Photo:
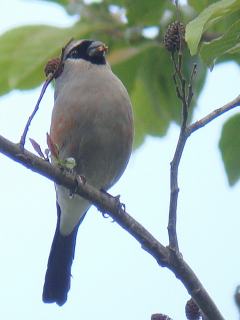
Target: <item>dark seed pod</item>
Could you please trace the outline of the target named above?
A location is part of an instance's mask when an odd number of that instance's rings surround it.
[[[173,21],[168,27],[165,34],[163,42],[166,49],[171,52],[179,51],[182,42],[183,43],[184,41],[185,31],[185,27],[182,22],[177,21]]]
[[[49,60],[46,65],[44,70],[46,77],[51,73],[54,74],[55,79],[56,78],[61,74],[63,67],[61,65],[61,59],[59,58],[56,58]]]
[[[188,320],[199,320],[201,316],[201,312],[199,308],[196,303],[195,303],[193,299],[191,299],[187,301],[185,308],[185,313]]]

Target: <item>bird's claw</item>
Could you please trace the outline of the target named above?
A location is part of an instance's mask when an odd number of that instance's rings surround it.
[[[101,187],[100,191],[107,195],[107,196],[115,201],[115,204],[118,211],[124,210],[123,211],[125,212],[126,211],[126,207],[125,204],[120,202],[120,195],[114,196],[113,196],[107,192],[107,191],[102,188]],[[109,216],[106,212],[102,212],[103,219],[104,218],[109,218]]]
[[[86,179],[85,176],[77,174],[76,172],[75,175],[75,183],[76,181],[74,189],[69,192],[69,197],[72,198],[73,198],[74,194],[76,193],[79,186],[80,185],[84,184],[86,183]]]
[[[109,218],[109,215],[107,213],[103,212],[102,213],[102,217],[105,218]]]
[[[116,195],[118,196],[112,197],[115,199],[115,203],[117,208],[120,212],[122,209],[125,213],[126,211],[126,206],[125,204],[120,202],[120,195]]]
[[[77,185],[82,185],[86,183],[86,181],[87,181],[85,176],[83,175],[76,174],[77,187],[79,186]]]

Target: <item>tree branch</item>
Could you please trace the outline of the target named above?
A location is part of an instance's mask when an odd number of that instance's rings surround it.
[[[123,207],[116,198],[100,191],[85,182],[80,181],[77,185],[75,177],[70,174],[64,172],[59,168],[44,160],[38,157],[32,153],[26,150],[22,150],[19,144],[15,144],[1,136],[0,137],[0,152],[31,170],[63,186],[85,198],[94,204],[100,211],[109,215],[124,229],[134,237],[141,245],[144,250],[154,257],[158,264],[171,270],[175,275],[184,285],[188,292],[193,298],[198,305],[209,320],[225,320],[222,316],[211,298],[187,263],[183,260],[182,255],[164,246],[155,238],[139,223],[126,212]]]
[[[187,131],[189,136],[194,132],[199,129],[203,127],[218,117],[230,110],[236,107],[240,106],[240,95],[237,96],[237,97],[230,102],[221,107],[217,109],[216,109],[201,119],[197,121],[188,127]]]
[[[176,229],[177,221],[177,206],[179,190],[178,181],[178,171],[179,165],[184,148],[185,145],[187,140],[187,136],[184,131],[181,130],[181,131],[173,159],[170,164],[171,167],[170,172],[170,195],[169,214],[168,225],[169,245],[172,250],[174,250],[179,251],[177,235]]]
[[[188,82],[185,80],[183,69],[183,49],[185,29],[183,23],[180,22],[178,4],[178,0],[175,1],[177,16],[177,20],[169,25],[164,36],[164,46],[171,54],[172,61],[174,70],[173,79],[175,86],[177,96],[181,102],[182,117],[181,128],[176,148],[173,159],[171,162],[170,179],[170,199],[168,225],[169,248],[172,257],[177,257],[181,255],[179,250],[177,234],[177,209],[179,189],[178,182],[178,170],[184,148],[188,138],[193,132],[201,128],[220,115],[229,110],[239,105],[240,103],[240,96],[239,96],[231,102],[220,108],[214,111],[205,117],[189,126],[188,121],[189,110],[193,95],[193,80],[196,74],[197,66],[198,65],[194,64]],[[195,298],[198,297],[191,296],[202,310],[204,319],[211,319],[211,315],[204,313],[206,312]],[[184,283],[182,276],[180,280]],[[184,267],[185,270],[186,265]]]
[[[177,206],[179,190],[178,183],[178,170],[183,151],[188,137],[187,130],[188,113],[189,109],[192,99],[193,95],[192,86],[193,79],[196,73],[197,64],[194,64],[192,70],[187,88],[186,85],[186,81],[183,75],[182,64],[183,66],[183,57],[180,44],[180,51],[178,54],[177,62],[175,52],[171,52],[171,56],[174,68],[174,73],[173,77],[176,89],[177,96],[181,100],[182,104],[182,119],[181,128],[178,141],[174,155],[172,162],[171,160],[170,179],[170,199],[169,212],[168,227],[169,245],[171,249],[178,252],[179,250],[176,226],[177,228]],[[180,28],[180,24],[178,26],[180,37],[180,43],[182,42],[182,37]]]

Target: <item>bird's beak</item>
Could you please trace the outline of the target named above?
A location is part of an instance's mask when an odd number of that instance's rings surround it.
[[[95,56],[104,56],[106,53],[108,49],[108,47],[103,43],[99,41],[95,41],[89,46],[88,51],[88,55],[92,57]]]

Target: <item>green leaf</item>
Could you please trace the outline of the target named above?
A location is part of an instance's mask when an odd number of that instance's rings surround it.
[[[117,74],[122,81],[126,87],[129,93],[131,93],[133,89],[134,85],[141,62],[146,50],[153,45],[146,44],[135,47],[130,47],[118,48],[117,50],[113,50],[109,56],[108,55],[108,60],[112,68],[113,72]]]
[[[165,6],[166,5],[168,1],[166,0],[150,0],[146,1],[138,0],[105,0],[106,3],[110,4],[114,4],[125,8],[128,21],[129,24],[132,25],[137,24],[143,26],[146,24],[150,25],[159,24],[159,21],[163,13]]]
[[[214,60],[227,53],[235,53],[240,52],[240,20],[239,20],[230,27],[222,37],[215,40],[209,43],[206,43],[202,45],[200,52],[201,57],[205,63],[209,66],[213,65],[214,61]]]
[[[0,90],[0,94],[3,94],[13,89],[29,89],[38,85],[44,81],[44,77],[43,70],[46,63],[49,59],[60,55],[61,49],[72,37],[77,38],[84,38],[92,30],[92,26],[77,24],[73,27],[64,29],[44,25],[32,26],[26,26],[10,30],[0,37]]]
[[[217,1],[215,0],[200,0],[202,1],[196,0],[188,0],[188,4],[194,8],[197,12],[201,12],[203,10],[208,6],[213,3]]]
[[[188,44],[191,54],[192,55],[196,54],[198,49],[199,43],[203,33],[205,31],[211,26],[217,22],[221,19],[225,18],[226,15],[234,12],[240,9],[240,0],[222,0],[212,4],[200,13],[199,16],[186,25],[186,33],[185,38]]]
[[[156,117],[160,118],[164,123],[167,122],[167,124],[172,120],[180,123],[181,113],[180,103],[176,96],[175,89],[172,77],[173,71],[171,61],[168,52],[164,49],[157,46],[152,49],[145,57],[142,64],[141,71],[141,77],[144,84],[151,103],[151,108]],[[157,127],[153,122],[152,128],[149,128],[152,135],[157,135],[158,131]]]
[[[144,140],[144,139],[148,134],[152,135],[161,136],[165,135],[169,124],[169,120],[164,119],[153,109],[152,100],[151,94],[148,92],[143,79],[140,77],[136,79],[134,90],[132,93],[131,98],[133,106],[134,114],[135,133],[135,137],[134,146],[136,147],[140,145]]]
[[[222,157],[227,175],[229,184],[232,186],[239,180],[240,176],[240,119],[240,114],[237,114],[229,119],[224,125],[223,127],[219,145]]]

